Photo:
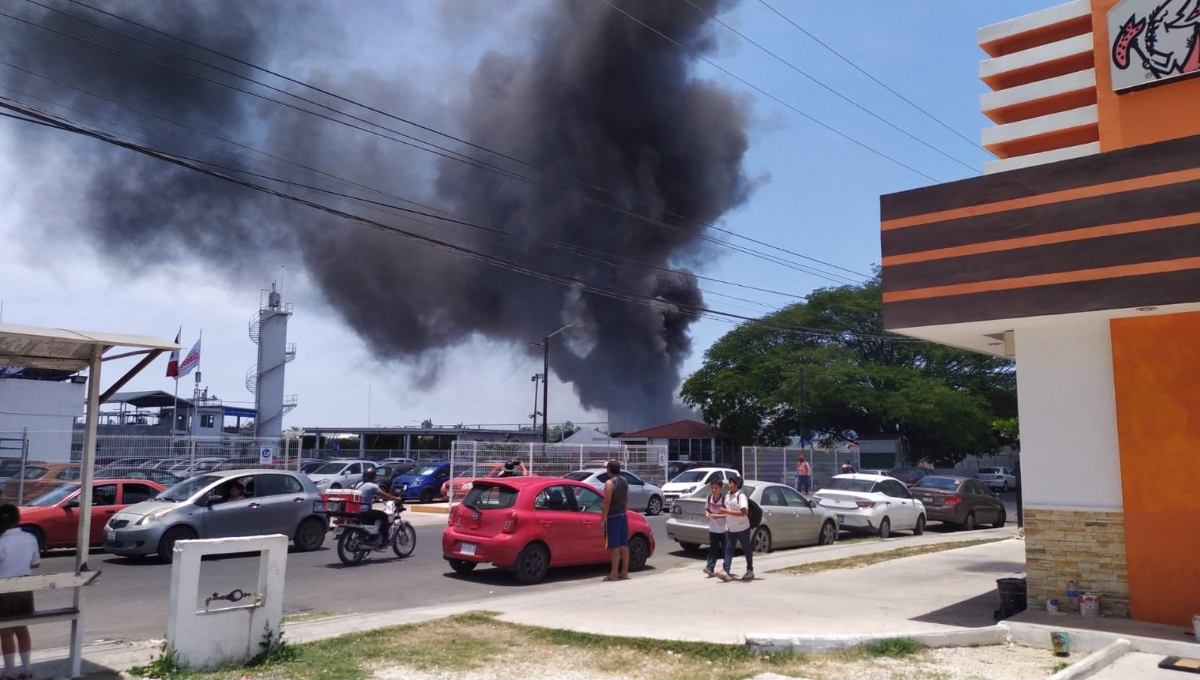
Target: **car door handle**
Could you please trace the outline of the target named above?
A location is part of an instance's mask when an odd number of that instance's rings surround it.
[[[549,527],[554,523],[550,520],[540,520],[540,524],[545,527]]]
[[[105,512],[104,510],[104,514],[110,515],[115,514],[116,511],[114,510],[106,510]]]
[[[255,503],[248,504],[250,508],[254,508],[256,509],[260,507],[260,503],[255,502]]]
[[[305,500],[301,497],[297,497],[293,499],[293,502],[297,503],[301,503]]]

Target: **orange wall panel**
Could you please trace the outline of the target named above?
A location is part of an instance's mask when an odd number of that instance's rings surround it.
[[[1092,15],[1101,152],[1108,151],[1200,134],[1200,78],[1188,78],[1119,95],[1112,91],[1111,70],[1111,44],[1108,34],[1108,12],[1119,0],[1092,0]]]
[[[1196,491],[1196,480],[1200,478],[1200,312],[1115,319],[1110,322],[1122,484],[1131,618],[1173,625],[1186,625],[1200,609],[1200,495]]]

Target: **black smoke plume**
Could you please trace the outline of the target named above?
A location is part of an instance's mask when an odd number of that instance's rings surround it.
[[[126,271],[174,258],[204,258],[230,276],[244,277],[248,264],[300,258],[330,304],[381,359],[406,362],[434,380],[446,351],[476,336],[502,341],[538,357],[542,349],[529,345],[569,322],[582,325],[553,339],[552,371],[573,384],[583,406],[606,409],[616,426],[650,425],[671,417],[681,363],[691,350],[689,328],[703,299],[693,274],[662,271],[694,266],[707,258],[704,227],[747,199],[748,185],[741,163],[748,144],[745,102],[692,74],[693,57],[603,2],[560,0],[548,3],[524,45],[483,55],[468,82],[443,85],[464,92],[462,104],[414,103],[414,83],[422,77],[397,63],[358,59],[352,30],[336,31],[338,12],[362,12],[351,5],[272,2],[110,2],[102,7],[199,44],[287,73],[519,159],[521,164],[358,110],[358,115],[523,176],[523,180],[420,151],[225,87],[229,83],[309,110],[317,108],[49,10],[4,5],[38,28],[0,17],[0,52],[6,60],[57,82],[0,67],[0,93],[163,150],[240,171],[270,175],[397,205],[400,201],[315,175],[198,132],[216,135],[396,196],[424,203],[482,227],[411,222],[383,208],[257,180],[363,216],[597,285],[654,299],[641,305],[532,277],[370,229],[120,149],[48,131],[18,131],[18,147],[26,164],[54,150],[70,152],[72,172],[58,178],[66,193],[81,197],[81,212],[57,220],[68,229],[81,229]],[[616,0],[614,4],[696,52],[712,52],[716,42],[706,15],[681,0]],[[64,2],[52,7],[261,80],[270,77]],[[346,111],[346,105],[273,79],[271,83]],[[692,0],[708,14],[721,10],[722,0]],[[90,43],[116,46],[153,63]],[[54,108],[17,91],[70,107]],[[120,105],[64,87],[80,87]],[[297,73],[296,64],[320,64]]]

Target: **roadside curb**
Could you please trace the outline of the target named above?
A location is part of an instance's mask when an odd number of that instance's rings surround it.
[[[414,505],[406,506],[406,510],[411,512],[433,514],[439,514],[446,515],[449,511],[449,505],[439,504],[423,505]]]
[[[1004,625],[994,625],[987,628],[920,632],[853,635],[792,635],[746,634],[746,643],[754,652],[763,653],[795,652],[800,653],[820,653],[849,649],[869,642],[901,638],[911,639],[926,647],[932,648],[949,647],[974,647],[1004,644],[1009,638],[1009,631]]]
[[[1024,646],[1036,648],[1050,648],[1050,633],[1057,631],[1069,632],[1072,651],[1090,654],[1107,649],[1117,642],[1124,641],[1130,645],[1128,651],[1167,656],[1195,657],[1200,649],[1195,641],[1166,639],[1136,635],[1128,632],[1117,632],[1083,629],[1067,625],[1049,625],[1009,620],[1002,624],[1007,626],[1014,641]]]
[[[1091,676],[1106,667],[1112,664],[1131,650],[1132,644],[1129,640],[1119,639],[1051,676],[1048,680],[1082,680]]]

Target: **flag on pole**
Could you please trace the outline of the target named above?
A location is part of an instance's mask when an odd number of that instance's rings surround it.
[[[192,371],[197,368],[200,360],[201,340],[198,339],[194,346],[178,365],[177,378],[184,377]]]
[[[168,366],[167,365],[166,377],[179,379],[179,350],[175,349],[170,355]],[[181,340],[181,327],[175,339],[175,344],[178,345]]]

